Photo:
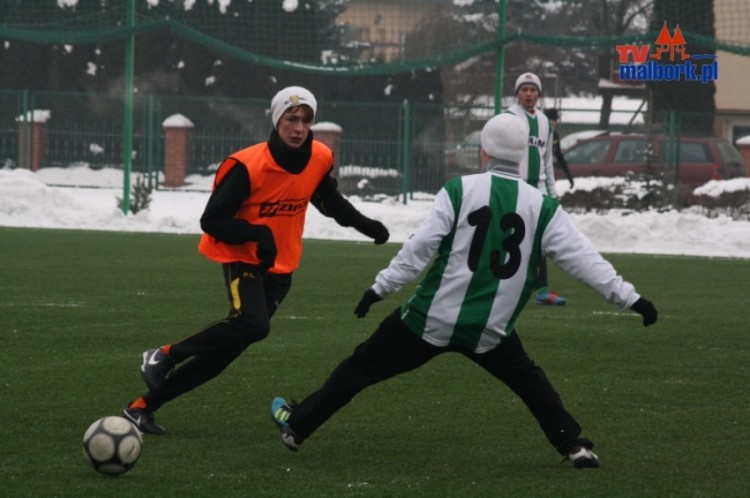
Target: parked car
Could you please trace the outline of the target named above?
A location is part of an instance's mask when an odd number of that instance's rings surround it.
[[[668,160],[669,156],[670,142],[666,136],[652,136],[637,134],[607,134],[580,141],[565,152],[565,157],[573,177],[597,176],[614,177],[632,174],[649,178],[663,179],[667,181],[676,181],[688,185],[701,185],[711,180],[732,178],[745,176],[743,160],[736,148],[727,140],[711,137],[680,136],[672,143],[672,161]],[[678,167],[669,167],[670,163]]]
[[[564,153],[573,146],[579,142],[587,139],[602,135],[608,134],[607,130],[584,130],[581,131],[570,133],[566,135],[560,139],[560,147],[562,152]]]
[[[475,173],[479,171],[479,154],[481,146],[480,141],[481,129],[471,133],[465,137],[463,141],[448,148],[445,152],[446,165],[450,169],[462,174]]]

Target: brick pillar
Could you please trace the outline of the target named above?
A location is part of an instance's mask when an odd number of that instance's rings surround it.
[[[18,166],[33,171],[39,170],[46,161],[48,127],[47,123],[50,117],[50,111],[36,110],[30,113],[26,117],[22,116],[17,117],[18,127]]]
[[[312,129],[315,139],[325,144],[333,151],[334,157],[334,176],[339,166],[339,159],[340,145],[342,133],[342,128],[337,124],[329,122],[321,122],[313,125],[311,129]]]
[[[167,187],[177,187],[185,185],[185,178],[190,167],[191,153],[191,144],[194,127],[193,123],[187,118],[179,114],[175,114],[167,118],[162,124],[164,131],[164,180],[163,185]]]
[[[747,177],[750,177],[750,138],[742,137],[744,138],[737,141],[736,145],[738,150],[743,158],[744,162],[745,173]]]

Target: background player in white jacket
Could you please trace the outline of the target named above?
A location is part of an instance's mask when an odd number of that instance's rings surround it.
[[[516,102],[507,109],[507,111],[527,120],[529,132],[528,143],[528,150],[520,162],[519,167],[519,176],[526,182],[552,197],[556,197],[552,147],[553,139],[552,128],[547,117],[537,106],[542,90],[540,79],[534,73],[524,73],[517,78],[515,88]]]
[[[506,112],[490,119],[481,132],[481,159],[486,172],[453,179],[439,191],[430,215],[368,289],[354,311],[359,318],[365,316],[371,305],[416,279],[434,258],[433,262],[415,293],[380,324],[376,331],[333,371],[322,387],[296,406],[276,397],[271,406],[273,420],[279,428],[284,445],[293,450],[365,387],[417,368],[438,355],[449,351],[461,353],[504,383],[520,397],[533,414],[552,446],[578,468],[599,467],[598,457],[592,452],[593,442],[581,436],[581,427],[567,410],[542,369],[528,357],[515,329],[516,319],[529,298],[539,259],[548,253],[558,265],[615,304],[642,314],[644,326],[655,323],[658,314],[652,303],[639,295],[631,284],[623,280],[576,227],[557,201],[518,179],[518,164],[526,149],[528,129],[524,120]]]
[[[542,192],[556,198],[553,155],[553,130],[546,115],[537,108],[537,103],[542,91],[541,81],[535,74],[528,72],[518,76],[515,85],[516,101],[507,111],[527,120],[529,130],[528,139],[528,149],[520,163],[519,170],[519,176],[529,184],[537,188]],[[536,292],[535,297],[536,304],[545,305],[565,305],[568,300],[549,288],[546,259],[542,258],[539,262],[539,269],[534,288]]]

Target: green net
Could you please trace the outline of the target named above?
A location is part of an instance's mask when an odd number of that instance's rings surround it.
[[[135,68],[140,91],[148,93],[266,98],[287,82],[328,89],[320,97],[372,101],[385,96],[394,101],[445,102],[476,105],[483,95],[511,95],[516,76],[527,71],[535,72],[556,95],[594,95],[600,90],[600,79],[611,79],[618,65],[617,45],[654,45],[665,21],[673,32],[678,25],[692,53],[750,57],[750,2],[741,0],[250,0],[5,0],[0,3],[0,37],[4,42],[0,65],[15,70],[0,72],[0,88],[111,92],[123,65],[125,45],[132,35],[136,46]],[[413,74],[424,80],[415,85]],[[134,21],[127,21],[132,9]]]
[[[544,88],[540,106],[562,110],[561,135],[600,131],[652,133],[697,133],[724,137],[733,141],[750,134],[745,103],[734,98],[744,92],[743,70],[750,54],[750,0],[1,0],[0,11],[0,164],[28,166],[24,125],[16,120],[37,109],[51,112],[43,167],[85,163],[99,168],[120,167],[124,149],[133,148],[132,171],[155,171],[163,160],[161,125],[171,115],[183,114],[195,125],[190,172],[208,175],[225,154],[268,136],[270,125],[266,110],[270,99],[280,87],[295,83],[312,88],[321,105],[316,120],[335,122],[344,129],[338,160],[343,172],[365,168],[399,172],[399,176],[384,175],[370,181],[377,191],[395,193],[404,188],[432,191],[450,175],[468,171],[476,160],[475,133],[493,113],[512,104],[516,76],[528,71],[538,74]],[[671,37],[679,27],[689,53],[710,58],[690,62],[710,66],[717,55],[722,77],[711,81],[653,81],[631,85],[618,83],[618,47],[655,50],[665,22]],[[131,37],[136,41],[132,145],[123,143],[123,128],[126,46]]]
[[[685,0],[681,1],[611,0],[548,1],[420,0],[255,0],[140,0],[131,2],[137,14],[135,24],[129,27],[125,20],[130,1],[124,0],[97,1],[69,0],[6,0],[0,4],[0,38],[9,41],[70,44],[103,42],[128,36],[159,32],[165,33],[159,40],[168,42],[170,33],[236,59],[294,71],[333,74],[385,74],[458,63],[505,46],[535,45],[543,52],[568,48],[612,50],[619,43],[650,42],[656,38],[662,20],[681,23],[686,38],[708,49],[750,56],[750,2],[742,0]]]

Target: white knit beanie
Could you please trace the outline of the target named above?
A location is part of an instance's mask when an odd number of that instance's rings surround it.
[[[517,93],[520,87],[524,84],[530,84],[535,85],[540,93],[542,92],[542,88],[540,80],[535,74],[528,72],[519,76],[516,81],[515,86],[515,93]]]
[[[493,158],[504,160],[519,164],[527,150],[529,138],[529,126],[527,120],[508,112],[497,115],[487,121],[482,130],[480,136],[481,147]]]
[[[271,102],[271,113],[272,123],[275,129],[279,120],[283,114],[288,108],[303,105],[309,106],[313,112],[314,117],[317,110],[317,102],[313,94],[305,88],[298,86],[290,86],[279,91],[273,98]]]

